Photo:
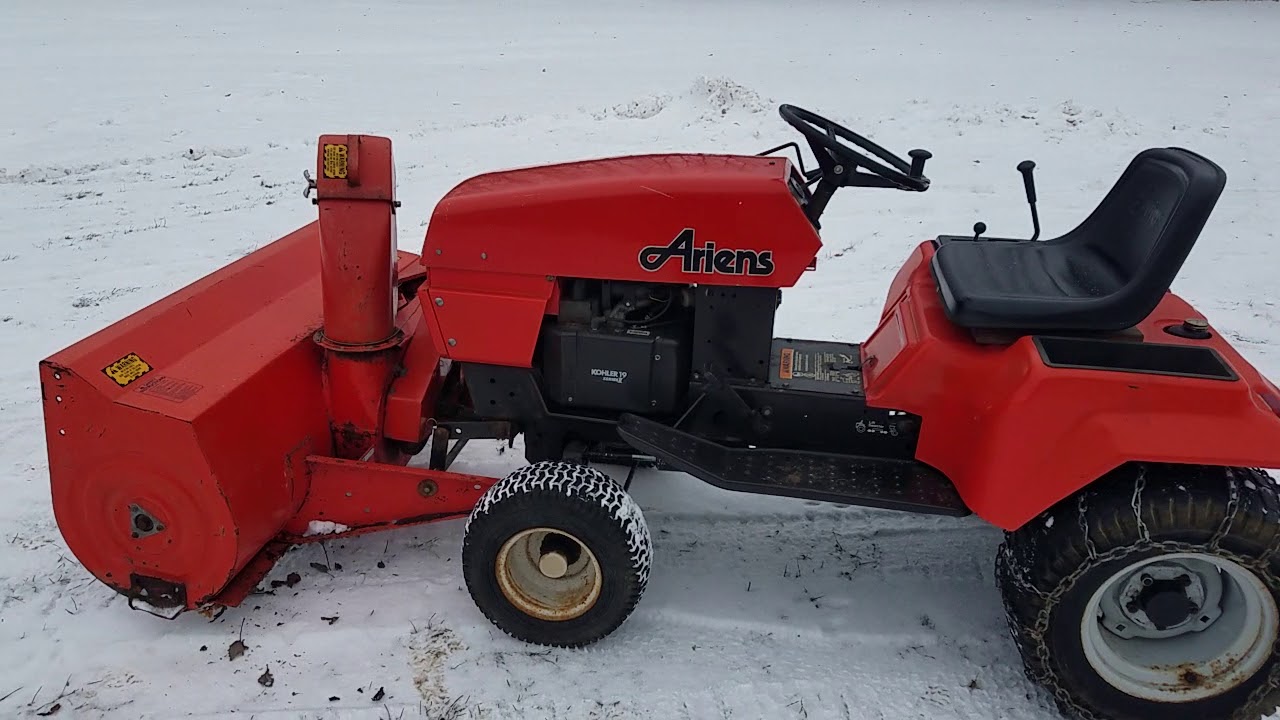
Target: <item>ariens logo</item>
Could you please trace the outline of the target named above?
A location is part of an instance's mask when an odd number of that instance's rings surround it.
[[[713,241],[699,247],[695,246],[695,231],[691,228],[685,228],[669,245],[644,247],[639,253],[639,263],[644,270],[652,272],[658,271],[671,260],[680,258],[682,272],[689,273],[763,276],[771,275],[775,269],[771,251],[758,251],[746,249],[717,249]]]

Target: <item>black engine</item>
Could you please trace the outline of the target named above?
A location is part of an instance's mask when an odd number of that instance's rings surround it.
[[[541,341],[541,369],[548,400],[565,408],[637,412],[652,414],[675,412],[682,404],[689,385],[694,291],[685,286],[576,279],[567,284],[557,320],[545,328]]]

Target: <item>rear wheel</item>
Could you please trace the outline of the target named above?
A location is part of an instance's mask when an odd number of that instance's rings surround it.
[[[1218,718],[1257,720],[1276,708],[1280,673],[1276,651],[1280,630],[1280,501],[1274,481],[1263,471],[1241,468],[1133,465],[1120,469],[1006,537],[998,555],[996,569],[1009,621],[1030,678],[1047,688],[1065,713],[1079,718],[1196,720]]]
[[[577,463],[546,461],[520,468],[495,485],[482,497],[468,520],[463,547],[463,572],[474,602],[490,621],[512,636],[530,643],[568,647],[588,645],[611,633],[629,617],[646,587],[652,555],[651,539],[640,508],[616,483],[599,471]]]

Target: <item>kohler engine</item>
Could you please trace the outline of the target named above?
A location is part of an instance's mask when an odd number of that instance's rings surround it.
[[[693,295],[687,286],[588,280],[579,279],[568,282],[557,321],[545,329],[540,350],[542,371],[549,401],[566,407],[660,414],[675,411],[684,398],[689,377]]]

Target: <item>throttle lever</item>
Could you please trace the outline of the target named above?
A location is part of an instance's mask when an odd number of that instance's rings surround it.
[[[1036,241],[1040,233],[1040,225],[1037,208],[1037,201],[1033,173],[1035,166],[1034,161],[1029,160],[1025,160],[1017,165],[1017,170],[1022,174],[1027,201],[1030,207],[1033,225],[1033,234],[1030,241]]]

